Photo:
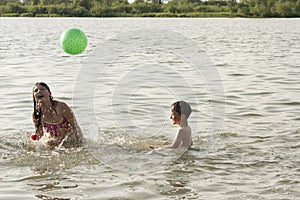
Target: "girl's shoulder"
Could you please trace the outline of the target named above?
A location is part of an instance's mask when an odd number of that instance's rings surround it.
[[[59,108],[57,109],[68,107],[66,103],[59,101],[55,100],[54,103],[56,108]]]
[[[65,113],[65,112],[70,110],[69,106],[65,103],[60,101],[56,101],[54,102],[55,104],[55,108],[57,112],[61,113]]]

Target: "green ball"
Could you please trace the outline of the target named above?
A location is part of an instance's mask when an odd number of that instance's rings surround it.
[[[64,51],[70,54],[74,54],[73,55],[82,53],[85,49],[87,45],[87,39],[84,33],[79,29],[75,28],[71,28],[63,32],[60,38],[60,44]]]

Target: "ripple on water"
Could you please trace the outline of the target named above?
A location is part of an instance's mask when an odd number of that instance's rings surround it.
[[[23,199],[216,199],[299,199],[300,194],[299,171],[299,70],[299,19],[201,19],[197,18],[185,19],[102,19],[64,18],[58,19],[42,18],[0,18],[2,37],[0,51],[1,65],[0,106],[1,116],[0,159],[1,173],[0,198]],[[117,58],[108,69],[111,73],[104,74],[99,89],[94,93],[97,100],[95,107],[101,127],[106,133],[107,138],[97,140],[94,129],[89,127],[90,112],[85,112],[84,107],[90,102],[83,98],[82,103],[73,106],[77,116],[84,118],[83,122],[79,120],[88,137],[97,141],[90,141],[89,145],[80,149],[57,149],[53,151],[42,150],[24,147],[33,129],[31,120],[32,104],[31,88],[34,83],[41,80],[50,83],[55,98],[65,101],[71,105],[73,87],[82,66],[83,59],[88,57],[93,50],[100,47],[106,39],[115,34],[144,27],[155,27],[177,31],[181,30],[183,34],[194,39],[207,53],[216,66],[222,78],[226,97],[225,101],[210,101],[212,96],[203,77],[195,77],[185,61],[168,51],[148,49],[138,52],[129,52]],[[127,73],[133,70],[137,65],[150,67],[141,74],[140,79],[165,84],[171,81],[167,88],[175,92],[179,89],[186,93],[185,88],[177,83],[178,78],[183,78],[190,83],[196,98],[192,101],[193,95],[187,94],[183,98],[189,99],[194,110],[191,116],[190,125],[199,127],[193,131],[194,149],[179,155],[165,152],[150,152],[147,146],[151,144],[161,144],[161,141],[174,139],[171,127],[154,136],[137,135],[129,136],[132,130],[141,128],[131,124],[122,131],[115,127],[115,119],[109,106],[113,105],[116,116],[121,115],[120,119],[125,121],[132,117],[143,125],[149,118],[147,114],[149,110],[153,110],[151,106],[161,105],[159,112],[152,112],[153,119],[168,117],[170,101],[177,99],[154,84],[144,85],[140,93],[130,99],[131,116],[127,118],[128,108],[122,109],[130,92],[120,96],[120,102],[111,102],[116,84]],[[90,37],[89,49],[83,54],[76,56],[66,55],[57,45],[58,36],[70,25],[81,26]],[[226,102],[226,116],[224,116],[223,133],[211,133],[211,109]],[[124,81],[130,85],[140,85],[134,80],[138,74],[133,73],[132,79]],[[86,75],[94,75],[97,68]],[[212,137],[215,144],[209,143]],[[151,64],[160,66],[155,69]],[[83,80],[93,84],[92,80]],[[163,127],[168,127],[168,123],[164,123]],[[131,38],[140,39],[139,35]],[[113,52],[117,49],[106,49]],[[113,68],[120,64],[121,68]],[[111,136],[106,132],[114,132]]]

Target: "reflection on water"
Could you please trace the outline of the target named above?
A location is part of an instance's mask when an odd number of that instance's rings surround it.
[[[300,41],[299,19],[119,19],[102,19],[0,18],[0,58],[2,71],[0,77],[0,109],[1,115],[0,128],[0,165],[1,169],[0,198],[9,199],[109,199],[298,199],[300,195],[298,189],[300,185],[299,176],[300,134],[299,123],[300,109],[299,82],[300,67],[299,58]],[[190,38],[204,50],[217,68],[222,80],[226,96],[226,113],[222,132],[213,144],[208,142],[217,135],[210,134],[212,106],[224,104],[224,102],[213,99],[203,77],[196,73],[188,62],[178,55],[151,48],[138,52],[130,52],[115,59],[99,82],[95,83],[94,99],[95,117],[84,109],[91,101],[82,99],[82,104],[74,104],[73,109],[88,140],[87,145],[81,148],[60,148],[50,151],[33,144],[29,140],[33,127],[31,120],[31,114],[33,107],[31,90],[34,83],[38,81],[48,82],[55,98],[64,101],[72,106],[74,86],[82,65],[99,45],[123,31],[152,27],[169,29]],[[171,125],[169,119],[169,106],[175,100],[178,77],[187,82],[192,90],[186,91],[182,90],[194,110],[189,121],[193,131],[194,146],[192,150],[182,152],[163,150],[153,151],[147,148],[149,144],[160,144],[164,141],[172,141],[178,127]],[[89,39],[89,45],[85,52],[78,56],[67,56],[60,48],[58,44],[60,33],[71,26],[76,26],[84,30]],[[123,86],[130,85],[135,91],[131,94],[124,88],[116,88],[118,84]],[[98,123],[88,121],[92,117],[96,118]],[[129,79],[123,79],[126,75]]]

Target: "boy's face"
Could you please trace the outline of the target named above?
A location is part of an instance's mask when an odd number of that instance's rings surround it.
[[[173,124],[177,124],[180,125],[181,120],[181,116],[178,112],[174,111],[173,107],[171,107],[170,114],[170,119],[172,120]]]

